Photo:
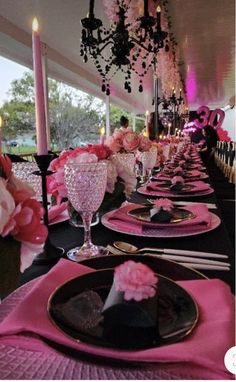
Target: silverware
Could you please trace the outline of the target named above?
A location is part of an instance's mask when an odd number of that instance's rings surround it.
[[[229,270],[230,268],[230,264],[228,263],[221,262],[217,261],[204,259],[188,257],[174,256],[175,255],[156,254],[145,252],[146,255],[150,255],[154,257],[163,258],[163,259],[175,261],[182,265],[193,268],[198,269],[222,270]],[[116,248],[109,245],[107,245],[107,248],[111,253],[119,255],[130,254],[129,252],[125,252],[121,251]]]
[[[195,251],[178,249],[167,249],[151,248],[147,247],[138,249],[137,247],[131,244],[124,242],[119,241],[115,241],[113,244],[115,248],[124,252],[131,253],[136,254],[134,253],[150,252],[157,253],[161,253],[173,255],[178,255],[195,257],[214,258],[228,258],[228,256],[227,255],[219,254],[204,252]]]

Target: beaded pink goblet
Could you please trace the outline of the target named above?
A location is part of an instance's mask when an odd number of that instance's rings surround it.
[[[90,257],[101,255],[105,248],[96,246],[91,242],[91,222],[93,215],[98,209],[102,202],[105,193],[107,181],[107,164],[101,161],[102,162],[92,163],[65,164],[65,183],[68,197],[73,207],[82,217],[84,228],[84,244],[80,247],[72,249],[66,255],[72,260],[77,262]]]

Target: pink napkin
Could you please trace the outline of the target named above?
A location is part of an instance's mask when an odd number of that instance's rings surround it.
[[[203,173],[197,170],[190,170],[192,171],[188,171],[187,176],[196,177],[198,177],[202,175]]]
[[[181,191],[181,190],[177,193],[178,192],[174,192],[167,190],[166,190],[159,186],[156,182],[152,182],[148,183],[144,189],[148,192],[149,191],[156,191],[170,196],[173,195],[181,194],[179,195],[186,194],[190,194],[198,192],[202,192],[211,190],[211,188],[209,184],[202,181],[195,181],[193,182],[188,182],[188,185],[192,185],[194,187],[193,188],[187,191]]]
[[[138,220],[129,215],[128,216],[128,212],[135,208],[140,208],[140,205],[131,203],[128,203],[120,208],[109,214],[108,221],[115,222],[116,226],[120,224],[120,228],[126,229],[130,229],[135,230],[136,233],[141,233],[144,228],[166,228],[170,229],[183,228],[186,230],[187,227],[191,227],[192,230],[193,226],[202,225],[206,225],[206,226],[210,223],[211,219],[208,209],[204,204],[198,204],[192,205],[181,209],[186,209],[194,214],[195,217],[189,220],[185,220],[178,223],[173,224],[167,223],[147,222]]]
[[[49,222],[51,222],[55,219],[62,213],[67,209],[68,203],[66,202],[64,202],[59,205],[56,205],[49,208],[48,212],[48,216]]]
[[[223,361],[225,352],[234,344],[233,329],[234,325],[233,314],[234,301],[228,286],[220,280],[196,280],[177,282],[191,294],[196,301],[199,309],[199,317],[198,322],[192,333],[181,342],[157,348],[135,351],[124,351],[99,347],[72,340],[54,326],[47,314],[47,303],[50,295],[56,288],[67,280],[91,271],[91,269],[82,265],[63,259],[44,276],[40,279],[25,297],[9,314],[0,325],[0,344],[9,344],[30,349],[35,349],[35,339],[26,340],[24,332],[34,333],[60,344],[91,354],[119,359],[136,361],[174,363],[182,363],[183,368],[192,364],[200,370],[203,379],[207,374],[207,380],[211,376],[215,379],[230,379],[231,375],[225,369]],[[50,352],[50,348],[45,344],[43,352]]]

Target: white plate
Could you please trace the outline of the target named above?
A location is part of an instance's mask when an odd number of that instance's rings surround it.
[[[103,215],[101,222],[106,227],[112,230],[117,232],[136,236],[149,237],[166,238],[177,237],[181,237],[192,236],[202,234],[213,230],[217,228],[220,224],[221,220],[218,216],[211,212],[209,213],[211,217],[211,223],[207,226],[203,226],[199,225],[194,227],[190,230],[189,226],[187,232],[185,232],[184,227],[180,228],[175,227],[167,228],[145,228],[145,232],[139,233],[132,231],[132,227],[130,225],[129,229],[123,229],[116,227],[115,221],[108,221],[110,215],[114,214],[114,210]]]

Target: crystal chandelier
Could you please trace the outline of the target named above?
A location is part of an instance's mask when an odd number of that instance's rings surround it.
[[[137,18],[132,25],[127,22],[127,14],[129,7],[124,0],[116,0],[119,11],[117,12],[118,19],[108,30],[104,27],[101,20],[95,17],[94,12],[94,0],[90,0],[89,13],[86,18],[81,19],[82,28],[81,47],[80,53],[85,63],[91,58],[102,78],[102,91],[109,95],[110,93],[109,83],[119,70],[125,74],[124,89],[131,94],[131,74],[136,73],[139,78],[139,92],[143,92],[143,78],[147,73],[150,67],[154,66],[157,52],[164,47],[167,52],[169,49],[169,45],[167,39],[168,33],[161,29],[161,9],[159,4],[156,9],[156,18],[149,14],[148,7],[148,0],[143,0],[143,15]]]

